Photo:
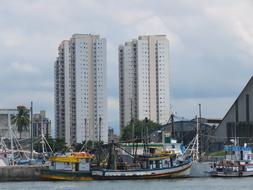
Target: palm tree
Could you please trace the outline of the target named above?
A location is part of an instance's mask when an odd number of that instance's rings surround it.
[[[21,138],[22,131],[27,130],[30,120],[29,117],[29,110],[24,106],[17,106],[17,111],[18,111],[17,115],[14,116],[12,120],[15,124],[17,127],[18,131],[20,135],[20,140]]]

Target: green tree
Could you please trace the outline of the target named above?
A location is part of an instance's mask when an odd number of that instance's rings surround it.
[[[72,145],[74,149],[74,151],[80,151],[82,148],[82,151],[89,151],[87,152],[93,151],[97,149],[101,146],[103,145],[103,144],[102,140],[99,144],[99,141],[94,141],[94,142],[90,140],[86,141],[81,142],[83,143],[77,143]]]
[[[17,111],[18,111],[17,115],[15,115],[12,119],[12,120],[15,124],[18,130],[20,137],[19,137],[21,140],[22,132],[25,130],[27,130],[30,122],[29,115],[29,110],[24,106],[17,106]]]
[[[137,120],[130,122],[128,125],[123,128],[121,137],[121,141],[125,141],[130,142],[133,140],[132,138],[134,133],[134,140],[139,142],[144,138],[146,138],[146,136],[150,137],[150,134],[159,129],[159,124],[156,123],[150,120]]]
[[[79,152],[81,149],[85,147],[86,141],[81,142],[83,143],[76,143],[72,145],[74,149],[75,152]]]
[[[50,138],[48,141],[50,146],[51,146],[54,152],[65,152],[67,149],[66,142],[62,139],[58,139],[60,138],[54,139]]]
[[[65,141],[61,139],[54,139],[50,137],[47,137],[46,139],[53,152],[65,152],[67,148],[66,145]],[[34,150],[37,152],[42,152],[42,142],[40,138],[39,141],[37,141],[34,145]],[[50,152],[51,151],[47,144],[46,143],[45,150],[46,152]]]

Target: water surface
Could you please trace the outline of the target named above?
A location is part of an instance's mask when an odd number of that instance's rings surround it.
[[[4,182],[0,183],[0,190],[62,190],[122,190],[167,190],[165,189],[172,190],[232,190],[253,190],[253,178],[249,177],[247,178],[187,178],[183,179],[149,180],[125,181],[94,181],[70,182],[48,182],[44,181],[38,182]]]

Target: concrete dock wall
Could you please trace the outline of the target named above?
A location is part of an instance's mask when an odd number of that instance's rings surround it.
[[[0,181],[32,181],[39,180],[40,170],[44,167],[40,166],[32,166],[28,165],[30,166],[8,166],[0,167]]]

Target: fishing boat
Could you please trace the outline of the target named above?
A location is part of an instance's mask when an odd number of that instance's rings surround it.
[[[181,160],[177,157],[175,153],[171,151],[167,152],[162,152],[158,154],[149,154],[141,156],[135,157],[135,161],[131,164],[127,164],[121,161],[120,163],[118,158],[117,160],[116,154],[114,154],[116,149],[112,143],[113,149],[111,146],[111,153],[108,158],[108,163],[105,168],[96,168],[92,169],[91,173],[93,178],[97,180],[114,180],[137,179],[154,179],[182,177],[186,177],[189,175],[192,163],[191,158],[185,160]]]
[[[162,165],[164,164],[159,164],[159,167],[153,166],[154,162],[150,160],[151,164],[150,164],[149,168],[144,169],[146,168],[127,169],[121,170],[113,169],[115,170],[108,169],[104,169],[96,170],[92,171],[92,175],[94,179],[101,180],[113,180],[134,179],[155,179],[160,178],[158,179],[165,178],[166,178],[187,177],[189,175],[192,162],[188,161],[172,166],[169,167],[168,164]],[[159,161],[163,162],[161,158]]]
[[[92,180],[90,164],[92,159],[94,158],[94,155],[84,152],[75,152],[65,155],[59,155],[53,156],[49,158],[49,164],[48,168],[44,169],[41,170],[41,178],[45,180],[63,180],[72,181],[74,180],[79,181],[77,180],[85,181]]]
[[[240,147],[242,146],[225,146],[224,150],[225,150],[226,154],[224,159],[220,161],[216,162],[211,165],[210,175],[213,177],[242,177],[253,176],[253,156],[251,152],[251,147],[246,146]]]

